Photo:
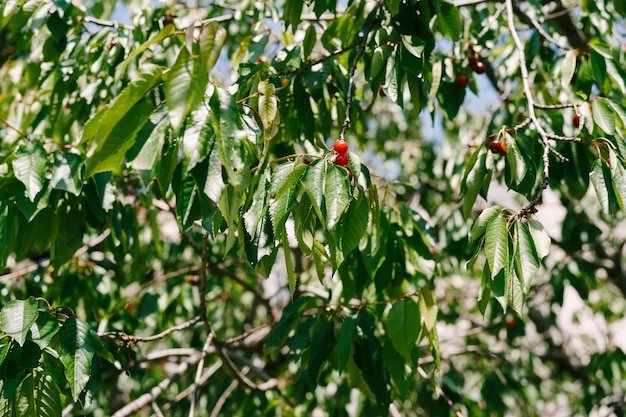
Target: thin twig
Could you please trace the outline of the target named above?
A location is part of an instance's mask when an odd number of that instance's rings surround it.
[[[157,401],[153,401],[151,404],[151,405],[156,417],[164,417],[164,415],[163,413],[156,402]]]
[[[39,260],[35,263],[18,270],[0,276],[0,281],[10,280],[15,279],[35,271],[40,268],[47,268],[50,264],[50,258]],[[110,230],[108,229],[84,245],[75,252],[74,257],[79,257],[91,249],[104,241],[110,234]]]
[[[199,384],[199,388],[201,389],[205,387],[211,377],[222,367],[222,362],[218,361],[205,371],[200,379]],[[177,394],[164,408],[169,409],[171,403],[176,403],[188,397],[196,388],[195,382],[184,390]]]
[[[497,20],[505,9],[505,5],[502,5],[502,4],[497,6],[497,8],[496,12],[489,17],[486,23],[481,31],[476,37],[476,39],[482,39],[497,21]]]
[[[202,319],[207,335],[212,338],[213,331],[210,323],[208,319],[207,310],[206,290],[207,276],[207,272],[209,263],[208,254],[208,235],[205,237],[203,237],[202,248],[202,267],[200,271],[200,307],[200,315]]]
[[[224,391],[216,403],[209,417],[215,417],[219,416],[219,413],[229,397],[239,384],[235,378],[231,383]]]
[[[419,364],[417,370],[421,377],[424,378],[446,402],[453,411],[457,417],[464,417],[462,413],[457,409],[454,403],[441,388],[428,374]]]
[[[7,127],[13,130],[21,136],[26,139],[29,139],[28,135],[17,128],[15,127],[7,121],[4,117],[0,116],[0,121]]]
[[[189,417],[194,417],[195,415],[196,404],[201,383],[203,375],[204,362],[209,348],[211,346],[213,338],[213,334],[209,334],[206,340],[202,350],[202,355],[197,365],[196,374],[193,385],[193,389],[191,395],[191,402],[189,414]]]
[[[128,25],[115,21],[111,21],[97,18],[90,16],[85,16],[81,19],[85,22],[105,27],[111,27],[115,29],[123,29],[132,31],[136,28],[132,25]]]
[[[189,367],[194,365],[200,361],[202,354],[198,353],[192,356],[191,356],[177,366],[175,372],[168,377],[164,379],[157,385],[152,388],[149,392],[144,394],[139,397],[115,412],[111,417],[126,417],[135,413],[153,402],[167,390],[171,384],[177,381],[182,375],[186,373]]]
[[[201,316],[197,316],[192,319],[178,325],[173,326],[158,334],[144,337],[125,334],[119,332],[105,333],[98,336],[103,337],[110,339],[121,340],[128,343],[145,342],[149,342],[161,339],[177,331],[183,330],[191,327],[201,321]]]

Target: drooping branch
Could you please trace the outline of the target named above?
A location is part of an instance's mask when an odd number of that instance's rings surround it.
[[[536,206],[540,203],[542,194],[549,184],[550,174],[550,167],[549,156],[551,147],[548,134],[544,129],[535,112],[536,104],[530,81],[529,73],[526,61],[524,46],[517,32],[515,24],[515,14],[512,0],[506,0],[507,18],[508,25],[514,44],[516,48],[519,61],[524,93],[528,106],[529,119],[537,132],[543,145],[543,153],[542,157],[543,163],[543,180],[535,198],[525,207],[521,210],[519,215],[525,217],[536,212]]]
[[[344,120],[339,137],[343,140],[345,139],[345,133],[349,127],[351,122],[351,118],[350,114],[352,106],[354,83],[354,75],[358,63],[365,50],[369,36],[375,25],[380,19],[380,15],[384,3],[380,1],[377,7],[375,18],[370,23],[360,41],[360,44],[355,55],[352,63],[349,68],[348,75],[348,87],[346,95],[346,108]]]

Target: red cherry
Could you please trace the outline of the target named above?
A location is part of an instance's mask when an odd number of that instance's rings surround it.
[[[485,64],[481,61],[478,61],[472,68],[473,71],[478,74],[482,74],[484,73],[486,68]]]
[[[510,317],[506,319],[506,323],[507,327],[511,328],[511,329],[515,327],[516,325],[515,319],[511,317]]]
[[[575,114],[572,119],[572,123],[575,128],[579,128],[580,124],[580,120],[581,118],[579,114]]]
[[[496,141],[493,141],[489,142],[488,147],[493,154],[505,155],[506,153],[506,144],[501,142]]]
[[[260,64],[264,63],[266,62],[266,58],[262,55],[260,56],[259,57],[257,61]]]
[[[456,85],[460,88],[464,88],[467,86],[468,80],[467,76],[463,75],[461,75],[456,78]]]
[[[335,161],[336,164],[342,166],[346,166],[349,162],[349,157],[347,153],[339,153],[336,158]]]
[[[187,275],[187,282],[192,285],[198,285],[199,281],[199,280],[197,275],[193,275],[189,274],[191,275]]]
[[[346,153],[348,150],[348,144],[345,140],[341,139],[338,139],[334,144],[334,150],[338,153],[343,154],[341,153]]]

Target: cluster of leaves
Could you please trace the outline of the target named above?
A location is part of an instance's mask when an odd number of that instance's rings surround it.
[[[307,415],[323,409],[331,415],[388,413],[390,409],[429,414],[501,412],[514,394],[530,404],[538,393],[524,387],[524,380],[541,381],[533,362],[565,367],[577,382],[598,384],[571,401],[588,410],[613,394],[611,382],[626,380],[622,352],[605,350],[591,357],[607,378],[581,377],[588,369],[532,355],[518,367],[514,359],[485,354],[492,362],[457,363],[440,347],[438,326],[465,321],[472,313],[489,321],[487,337],[467,342],[489,352],[491,335],[502,333],[504,313],[523,314],[534,280],[549,253],[551,239],[533,216],[546,189],[578,202],[593,184],[603,217],[619,215],[626,201],[626,116],[624,58],[618,44],[600,41],[603,28],[625,14],[621,7],[587,3],[579,11],[590,32],[555,38],[562,21],[538,21],[539,2],[482,4],[460,9],[446,1],[351,2],[341,11],[335,2],[287,0],[284,4],[222,4],[208,9],[177,4],[166,10],[130,1],[125,6],[133,25],[109,21],[112,6],[40,1],[2,4],[0,26],[0,258],[3,305],[0,315],[0,407],[6,415],[56,416],[80,408],[82,413],[129,415],[146,407],[178,416],[206,409],[221,412]],[[480,121],[464,120],[463,99],[483,90],[489,81],[503,91],[496,110]],[[415,121],[421,111],[447,116],[447,142],[413,141],[419,151],[397,144],[422,133]],[[492,184],[501,181],[524,198],[523,208],[482,207]],[[367,152],[350,154],[347,167],[338,166],[327,144],[344,135]],[[460,274],[476,284],[468,314],[462,300],[447,281]],[[403,168],[395,183],[386,183],[376,174],[376,155]],[[563,224],[563,248],[575,254],[574,226],[583,215],[572,210]],[[564,282],[582,278],[580,273],[563,267],[558,280],[547,285],[562,298]],[[465,61],[476,53],[490,62],[486,76],[472,74]],[[534,28],[521,50],[516,43],[517,29],[506,15]],[[521,321],[517,330],[508,325],[504,339],[512,347],[524,334]],[[586,222],[587,245],[598,244],[602,230]],[[506,145],[506,156],[495,156],[485,144],[493,138]],[[463,122],[481,133],[477,140],[462,137]],[[583,117],[580,130],[565,121],[573,112]],[[459,73],[469,78],[468,91],[454,83]],[[528,315],[542,335],[542,322],[532,309]],[[586,299],[591,285],[586,281],[575,286]],[[479,393],[472,387],[471,374],[484,381]],[[275,32],[279,15],[288,31]],[[385,112],[399,123],[384,124]],[[561,348],[546,338],[547,350]],[[528,68],[534,68],[531,92]],[[582,254],[576,265],[589,264]]]

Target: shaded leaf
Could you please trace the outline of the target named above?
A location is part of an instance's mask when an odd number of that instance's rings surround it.
[[[354,340],[357,336],[357,328],[358,318],[349,315],[347,316],[338,333],[337,338],[337,370],[341,373],[344,369],[348,360],[352,345]]]
[[[412,352],[421,330],[421,323],[420,312],[417,304],[411,299],[404,299],[394,303],[388,315],[386,325],[387,334],[394,347],[405,359],[408,363],[413,363],[411,352]]]
[[[332,230],[336,225],[348,206],[351,200],[349,180],[344,169],[334,164],[327,167],[324,183],[324,195],[326,222],[327,229]]]

